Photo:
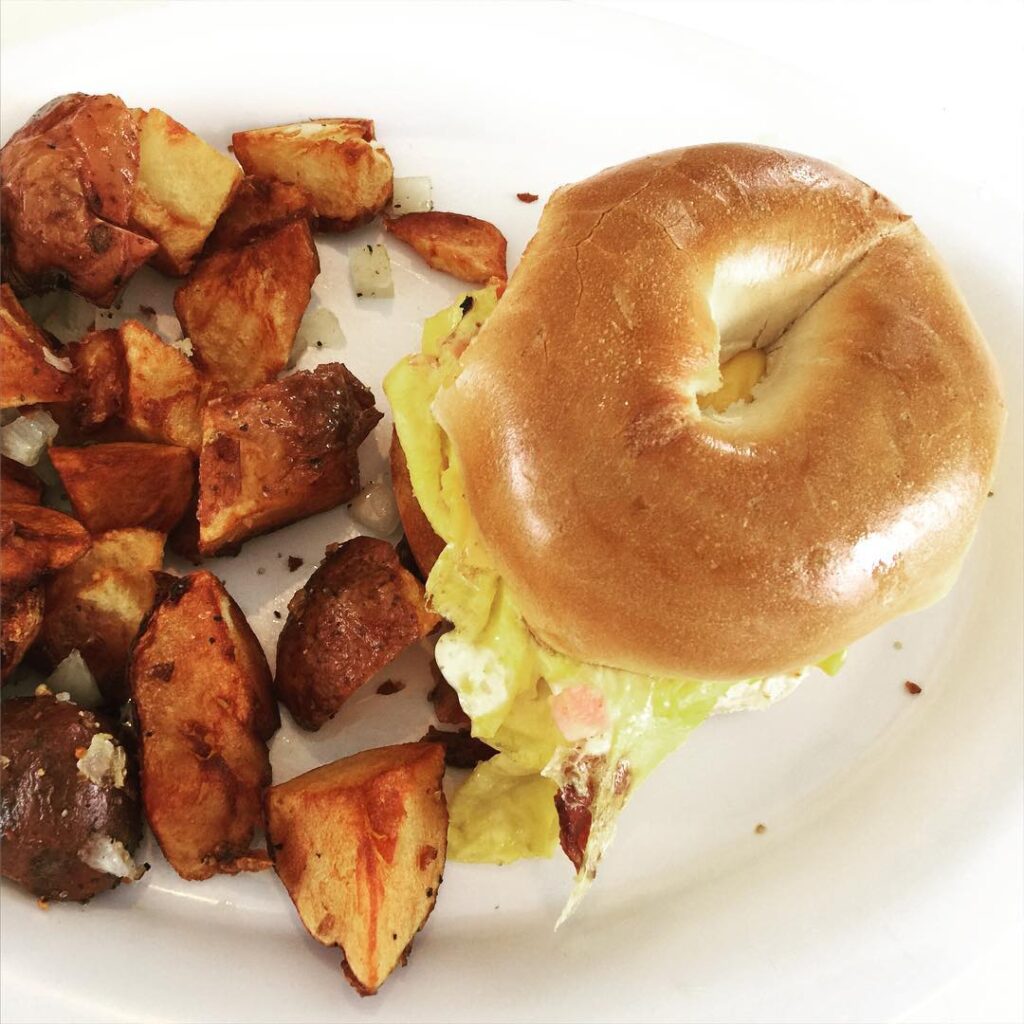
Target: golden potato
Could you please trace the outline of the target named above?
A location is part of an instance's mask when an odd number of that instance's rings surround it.
[[[255,832],[263,825],[261,794],[272,778],[266,744],[280,723],[271,689],[269,669],[262,649],[241,612],[218,579],[209,572],[201,571],[172,581],[146,621],[130,655],[128,676],[139,724],[142,796],[147,818],[168,862],[183,878],[197,880],[219,874],[262,869],[270,864],[266,853],[250,849]]]
[[[414,494],[404,450],[396,432],[393,428],[390,449],[390,469],[393,494],[407,543],[422,576],[426,579],[446,543],[436,534]]]
[[[464,215],[438,211],[410,213],[397,218],[385,218],[384,225],[388,232],[409,245],[432,267],[467,282],[483,284],[493,281],[505,282],[507,278],[507,242],[503,234],[491,223]]]
[[[88,435],[107,424],[115,422],[121,415],[125,403],[126,381],[126,369],[118,331],[113,329],[89,332],[78,344],[70,346],[69,353],[74,372],[75,390],[71,422],[65,422],[60,417],[60,438],[65,439]]]
[[[193,347],[195,364],[221,390],[231,392],[269,382],[285,368],[319,268],[319,261],[308,223],[298,219],[238,249],[219,251],[202,259],[174,297],[174,308]]]
[[[200,456],[198,520],[200,553],[209,556],[241,541],[327,509],[355,496],[359,490],[358,447],[381,417],[371,393],[343,365],[334,363],[320,366],[250,390],[210,401],[203,412],[203,446]]]
[[[125,283],[157,250],[157,243],[128,229],[139,160],[138,133],[132,114],[116,95],[92,96],[76,93],[53,100],[12,136],[0,151],[0,219],[3,223],[2,274],[19,295],[64,286],[102,307],[110,306]]]
[[[5,283],[0,286],[0,408],[5,409],[34,404],[69,401],[72,393],[72,380],[69,373],[54,365],[52,352],[46,339],[24,311],[10,287]]]
[[[76,516],[93,535],[110,530],[140,527],[168,534],[187,511],[195,486],[196,478],[194,457],[188,449],[169,445],[131,442],[123,442],[80,447],[51,447],[50,459],[67,493]]]
[[[215,149],[164,112],[155,108],[148,111],[135,111],[136,121],[139,127],[139,166],[131,213],[133,223],[160,244],[160,248],[153,258],[154,267],[174,276],[182,276],[190,270],[195,259],[242,178],[242,171],[235,161]]]
[[[267,178],[249,175],[244,178],[206,243],[205,251],[209,253],[228,248],[237,248],[273,231],[294,220],[311,220],[315,214],[311,196],[303,187]]]
[[[5,597],[0,622],[0,682],[6,682],[34,643],[42,626],[44,614],[44,596],[42,586],[36,585],[25,590],[9,599]]]
[[[0,584],[5,599],[18,593],[38,581],[42,576],[69,566],[85,555],[91,546],[89,534],[81,524],[71,517],[57,511],[37,505],[5,502],[0,507],[0,543],[3,557],[0,561]]]
[[[344,956],[343,969],[352,986],[363,996],[373,995],[396,967],[407,959],[412,941],[434,908],[445,865],[448,817],[441,781],[444,769],[443,751],[436,744],[414,743],[369,750],[324,766],[268,790],[265,797],[268,843],[277,873],[311,936],[323,945],[340,947]]]
[[[390,202],[393,185],[393,166],[385,150],[375,143],[373,120],[351,118],[327,118],[235,133],[232,150],[247,174],[258,175],[301,186],[312,195],[320,229],[344,231],[370,220]]]
[[[157,583],[153,574],[162,568],[164,537],[161,533],[145,529],[116,529],[94,536],[91,550],[74,564],[50,577],[45,584],[46,603],[40,639],[42,650],[55,667],[76,648],[87,664],[108,703],[123,703],[128,696],[125,674],[129,651],[144,617],[151,609],[157,594]]]
[[[395,550],[388,542],[368,537],[357,537],[343,544],[329,546],[325,557],[306,584],[290,599],[287,619],[278,641],[275,691],[300,726],[315,731],[336,714],[346,699],[380,669],[439,624],[440,618],[426,608],[423,585],[400,564]]]
[[[33,504],[40,504],[43,487],[41,480],[32,470],[9,458],[0,457],[0,500],[6,503]]]

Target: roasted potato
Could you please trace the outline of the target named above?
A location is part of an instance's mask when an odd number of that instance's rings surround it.
[[[41,480],[32,470],[9,458],[0,457],[0,500],[6,503],[40,504],[43,486]]]
[[[130,276],[157,251],[157,243],[128,229],[139,164],[138,132],[132,114],[120,99],[112,95],[90,96],[78,93],[61,97],[46,105],[0,149],[0,221],[2,225],[2,273],[19,295],[64,286],[100,306],[109,307]]]
[[[43,586],[37,585],[19,592],[8,600],[5,596],[0,602],[0,682],[6,682],[34,643],[42,625],[44,613]]]
[[[158,601],[142,629],[130,656],[128,676],[139,725],[142,795],[148,821],[169,863],[185,879],[202,880],[218,873],[232,874],[270,866],[266,854],[250,849],[254,834],[262,825],[261,794],[272,778],[266,743],[280,724],[265,654],[241,612],[217,578],[208,572],[200,571],[173,581]]]
[[[503,234],[491,223],[464,215],[438,211],[411,213],[397,218],[385,218],[385,228],[397,238],[408,244],[432,267],[467,282],[483,284],[496,280],[504,283],[507,279],[507,242]]]
[[[422,575],[425,580],[445,546],[445,542],[435,532],[415,496],[409,474],[406,457],[397,433],[393,428],[390,449],[390,470],[393,494],[408,546]]]
[[[442,749],[435,744],[415,743],[370,750],[339,760],[269,789],[265,797],[268,845],[277,872],[309,933],[320,943],[343,949],[343,971],[360,995],[373,995],[398,964],[406,962],[412,941],[434,907],[445,864],[448,814],[441,783],[444,767]]]
[[[235,161],[215,149],[161,110],[155,109],[134,112],[139,130],[139,166],[131,213],[133,223],[158,243],[160,248],[151,261],[157,269],[174,276],[184,276],[190,268],[242,178],[242,171]]]
[[[188,449],[170,445],[130,442],[122,442],[81,447],[50,447],[50,459],[68,495],[75,515],[93,535],[111,530],[139,527],[165,534],[170,532],[187,510],[196,482],[195,459]]]
[[[72,393],[72,381],[68,369],[62,369],[47,340],[21,307],[10,287],[5,283],[0,286],[0,389],[0,408],[5,409],[34,404],[69,401]]]
[[[368,537],[357,537],[343,544],[328,547],[326,556],[306,583],[289,601],[287,620],[278,641],[275,691],[300,726],[314,731],[332,718],[351,694],[410,645],[426,635],[441,621],[426,608],[423,585],[400,565],[395,549],[387,542]]]
[[[60,438],[86,436],[106,425],[119,422],[123,413],[127,388],[127,372],[119,332],[112,329],[91,332],[69,350],[74,372],[75,390],[71,419],[61,423]]]
[[[4,598],[8,599],[35,583],[43,576],[71,565],[86,554],[91,546],[89,534],[81,524],[71,517],[57,511],[37,505],[5,502],[0,508],[0,544],[3,548],[0,563],[0,584]]]
[[[319,261],[308,223],[297,219],[241,248],[221,251],[202,259],[174,297],[175,311],[193,346],[195,364],[220,390],[232,392],[271,381],[285,368],[304,312],[309,303],[312,286],[319,271]]]
[[[300,186],[267,178],[249,175],[244,178],[206,243],[205,251],[209,253],[228,248],[236,248],[272,232],[294,220],[312,220],[315,212],[310,194]]]
[[[208,556],[251,537],[337,505],[359,493],[358,447],[382,416],[374,406],[372,394],[343,365],[334,363],[320,366],[250,390],[211,401],[204,410],[202,451],[200,455],[198,519],[200,553]]]
[[[131,858],[142,836],[133,756],[117,741],[114,721],[49,695],[5,701],[0,729],[0,872],[42,899],[85,901],[127,879],[137,879],[142,873]]]
[[[45,583],[45,612],[39,640],[43,652],[55,667],[75,649],[80,652],[107,703],[120,704],[128,698],[128,689],[125,674],[129,651],[143,619],[151,609],[157,596],[157,583],[153,573],[160,571],[163,561],[164,535],[145,529],[117,529],[94,536],[91,550],[74,564],[50,577]]]
[[[234,133],[232,150],[247,174],[258,175],[301,186],[312,196],[319,227],[325,230],[344,231],[370,220],[387,205],[391,198],[393,185],[393,166],[385,150],[376,143],[373,120],[350,118],[326,118],[305,122]]]

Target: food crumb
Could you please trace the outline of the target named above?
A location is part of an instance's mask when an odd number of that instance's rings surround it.
[[[44,777],[46,773],[45,769],[42,767],[36,770],[35,775],[38,779]]]
[[[909,681],[905,681],[904,686],[907,692],[912,695],[919,695],[922,691],[922,687],[916,683],[908,680]]]
[[[401,681],[388,679],[382,682],[377,688],[377,693],[381,695],[390,695],[402,691],[405,687],[405,683]]]
[[[47,911],[49,910],[49,901],[44,898],[38,898],[37,901],[37,906],[40,910]]]
[[[529,204],[537,201],[539,197],[535,194],[527,192],[519,192],[516,197],[520,201]]]
[[[903,649],[903,643],[897,640],[893,642],[893,649],[898,651]]]
[[[995,492],[990,490],[990,492],[989,490],[986,496],[990,498],[994,496]]]
[[[266,573],[266,569],[263,567],[258,567],[256,571],[257,576],[258,575],[263,575]]]
[[[290,572],[294,572],[304,564],[304,559],[298,556],[290,555],[287,560],[288,568]]]
[[[754,830],[755,834],[764,834],[767,830],[767,826],[763,823],[758,823]]]
[[[281,612],[277,610],[274,610],[273,613],[274,618],[280,620],[282,617]]]
[[[140,304],[138,308],[140,313],[146,316],[152,317],[156,315],[156,311],[152,306],[144,305]]]

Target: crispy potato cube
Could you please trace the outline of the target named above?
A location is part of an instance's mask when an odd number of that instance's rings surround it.
[[[360,995],[373,995],[398,964],[406,961],[412,941],[434,908],[446,858],[448,811],[441,786],[444,764],[441,747],[427,743],[411,743],[365,751],[324,766],[268,790],[265,798],[268,840],[276,871],[310,934],[321,944],[340,947],[344,955],[343,970]]]
[[[250,390],[211,401],[205,408],[199,476],[199,551],[205,555],[334,506],[355,496],[359,490],[358,447],[381,417],[371,393],[341,363],[326,364]]]
[[[352,285],[357,297],[380,298],[390,298],[394,296],[394,286],[389,255],[385,246],[381,244],[367,244],[358,248],[349,255],[349,266]]]
[[[138,168],[138,133],[131,113],[116,95],[90,96],[79,93],[60,97],[38,111],[0,150],[0,218],[4,226],[4,242],[0,254],[3,276],[20,295],[64,286],[98,305],[108,308],[129,278],[158,249],[155,242],[127,229]]]
[[[74,429],[68,429],[68,425],[61,423],[61,438],[82,433],[87,434],[120,417],[124,407],[127,387],[126,377],[127,373],[117,329],[89,332],[79,344],[70,347],[70,356],[74,370],[75,392],[73,413]]]
[[[247,174],[259,175],[302,186],[311,194],[318,219],[318,226],[325,230],[344,231],[370,220],[388,204],[392,196],[393,166],[385,150],[376,144],[372,120],[348,118],[326,118],[312,121],[240,132],[233,134],[233,151]]]
[[[46,574],[65,568],[84,556],[91,546],[89,534],[81,524],[71,517],[57,511],[37,505],[5,502],[0,508],[0,541],[3,556],[0,560],[0,584],[5,599],[29,587]]]
[[[29,588],[9,599],[3,599],[3,613],[0,617],[0,682],[6,682],[34,643],[40,631],[44,616],[44,599],[43,588],[39,585]]]
[[[308,223],[298,219],[243,247],[219,252],[202,259],[174,297],[175,310],[193,347],[195,363],[220,389],[231,392],[272,381],[285,367],[304,312],[309,303],[312,286],[319,271],[319,261]]]
[[[41,501],[43,486],[41,479],[29,468],[9,458],[0,457],[0,500],[6,503],[33,504],[38,505]]]
[[[326,556],[306,583],[289,601],[288,617],[278,640],[275,691],[300,726],[314,731],[334,716],[349,696],[409,646],[428,634],[441,620],[426,608],[423,585],[401,565],[394,548],[388,542],[368,537],[357,537],[343,544],[328,547]]]
[[[444,541],[436,534],[414,494],[404,450],[396,432],[393,428],[390,450],[390,470],[394,497],[407,542],[422,576],[426,579],[445,545]]]
[[[411,213],[397,218],[384,218],[385,228],[396,237],[409,245],[432,267],[467,282],[485,284],[495,279],[504,283],[507,279],[507,242],[503,234],[491,223],[464,215],[438,211]]]
[[[235,161],[215,149],[162,111],[154,108],[146,112],[136,111],[136,120],[139,126],[139,167],[132,208],[132,221],[161,245],[153,259],[154,267],[174,276],[182,276],[188,272],[242,178],[242,171]]]
[[[5,283],[0,286],[0,394],[0,408],[7,409],[31,404],[69,401],[72,393],[72,381],[68,372],[55,364],[53,354],[46,339],[24,311],[10,287]]]
[[[205,251],[209,253],[227,248],[237,248],[273,231],[294,220],[311,220],[315,214],[311,195],[300,186],[268,178],[250,175],[245,177],[235,193],[230,204],[222,214],[206,244]]]
[[[153,574],[162,568],[164,535],[148,529],[118,529],[94,536],[91,550],[77,562],[48,579],[45,584],[46,608],[40,639],[43,652],[55,667],[76,648],[88,666],[107,703],[122,704],[128,696],[125,674],[129,651],[145,615],[149,613],[157,594],[157,583]]]
[[[267,742],[279,725],[278,710],[271,691],[270,674],[263,650],[241,612],[216,576],[200,571],[173,581],[155,606],[136,641],[129,662],[128,676],[139,724],[142,794],[147,818],[168,861],[182,878],[200,880],[218,873],[230,874],[269,867],[267,855],[250,849],[255,831],[262,826],[261,795],[271,778]]]
[[[195,485],[196,475],[194,457],[188,449],[169,445],[131,442],[122,442],[81,447],[51,447],[50,457],[70,500],[76,516],[93,535],[111,530],[140,527],[166,534],[179,522],[188,507]]]
[[[118,330],[125,365],[126,385],[123,415],[125,430],[133,438],[185,447],[198,452],[201,436],[201,408],[203,400],[203,385],[199,375],[187,357],[137,321],[128,319]]]

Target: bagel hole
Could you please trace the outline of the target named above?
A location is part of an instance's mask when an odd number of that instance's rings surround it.
[[[735,404],[747,404],[754,400],[754,388],[764,378],[767,367],[767,352],[762,348],[752,347],[742,350],[728,357],[720,366],[722,382],[716,391],[698,397],[698,404],[702,411],[709,412],[723,413]]]

